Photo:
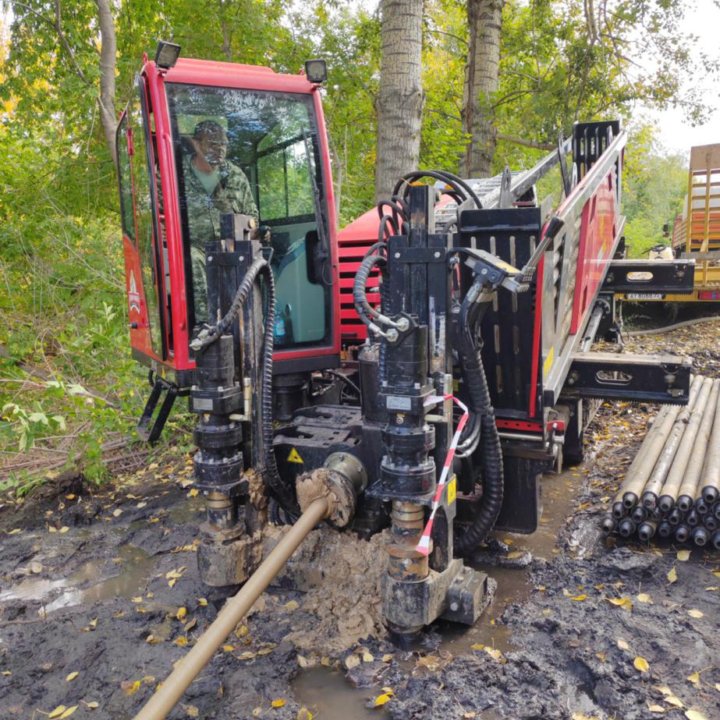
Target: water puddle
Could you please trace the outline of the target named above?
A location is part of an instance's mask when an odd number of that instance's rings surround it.
[[[117,573],[107,577],[101,577],[107,566],[107,560],[95,559],[83,564],[78,570],[69,577],[52,580],[44,578],[28,579],[0,593],[0,602],[16,601],[43,602],[43,613],[47,614],[56,610],[81,604],[97,602],[111,599],[115,597],[130,597],[141,593],[146,585],[149,574],[153,566],[153,559],[140,549],[129,545],[118,547],[118,553],[115,561],[118,569]]]
[[[367,708],[366,703],[381,692],[381,688],[354,688],[345,678],[342,671],[321,667],[302,671],[293,682],[293,692],[298,701],[310,710],[316,720],[332,720],[339,718],[346,720],[364,720],[388,718],[389,714],[382,708]]]

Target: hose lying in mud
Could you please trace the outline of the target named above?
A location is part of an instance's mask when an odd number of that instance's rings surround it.
[[[311,503],[297,521],[289,530],[239,592],[227,602],[214,621],[189,652],[179,663],[133,720],[163,720],[172,710],[192,682],[207,664],[218,649],[292,555],[308,534],[331,510],[330,503],[327,497],[320,497]]]
[[[647,542],[655,536],[680,542],[693,542],[700,547],[709,545],[720,551],[720,381],[696,376],[692,381],[688,405],[676,412],[666,406],[661,410],[626,475],[626,479],[614,499],[611,510],[601,523],[607,533],[614,531],[626,539],[636,534],[641,541]],[[657,453],[659,440],[662,444]]]
[[[695,318],[659,328],[653,328],[640,330],[628,331],[622,334],[631,337],[658,334],[662,334],[677,329],[703,323],[705,322],[718,321],[717,315],[712,317]]]

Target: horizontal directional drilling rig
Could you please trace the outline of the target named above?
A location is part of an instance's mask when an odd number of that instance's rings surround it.
[[[179,47],[161,42],[154,62],[146,58],[138,79],[138,96],[121,117],[117,140],[130,336],[134,357],[149,366],[152,391],[139,425],[143,436],[156,440],[176,398],[187,394],[196,422],[195,486],[207,500],[199,559],[201,575],[209,585],[229,590],[245,584],[178,680],[174,674],[147,718],[163,718],[222,639],[319,521],[366,536],[389,529],[383,586],[383,617],[391,634],[404,643],[438,618],[473,624],[491,597],[487,575],[464,564],[494,529],[533,533],[541,511],[539,476],[568,460],[581,461],[588,399],[613,398],[687,404],[690,366],[680,358],[591,352],[593,339],[613,331],[614,293],[630,291],[646,267],[621,258],[624,222],[620,210],[624,133],[616,121],[575,125],[572,137],[528,171],[469,181],[442,171],[419,171],[400,178],[391,197],[338,234],[328,145],[319,89],[326,73],[322,61],[309,61],[301,75],[280,75],[268,69],[178,58]],[[679,260],[651,264],[656,281],[677,289],[692,287],[692,262]],[[560,167],[564,199],[555,211],[537,199],[536,183],[554,167]],[[263,528],[269,523],[293,525],[279,551],[263,559]]]

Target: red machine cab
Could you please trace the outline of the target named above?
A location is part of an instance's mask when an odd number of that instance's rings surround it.
[[[328,147],[318,85],[303,75],[278,74],[267,68],[179,58],[170,68],[146,59],[137,81],[138,94],[121,116],[117,136],[122,223],[131,342],[134,357],[152,368],[157,375],[178,386],[189,385],[195,365],[189,344],[197,328],[209,320],[202,291],[206,243],[220,240],[220,215],[226,212],[243,213],[255,218],[273,248],[272,264],[277,290],[274,373],[305,372],[339,365],[340,338],[337,290],[336,225]],[[210,175],[197,173],[194,161],[202,131],[213,130],[219,156]],[[226,202],[215,201],[220,194]]]

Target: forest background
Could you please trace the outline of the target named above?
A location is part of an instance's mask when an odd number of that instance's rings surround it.
[[[693,39],[682,31],[682,18],[695,7],[687,0],[382,0],[379,6],[342,0],[155,0],[3,0],[3,24],[0,30],[0,307],[0,489],[25,490],[66,470],[81,470],[87,479],[100,482],[107,474],[107,452],[114,447],[127,447],[148,390],[143,371],[130,359],[112,130],[117,115],[131,95],[143,52],[152,54],[159,37],[180,43],[183,56],[266,65],[278,71],[297,73],[306,59],[322,56],[328,63],[329,79],[323,92],[341,226],[373,206],[376,177],[386,155],[377,149],[384,119],[383,94],[401,71],[387,58],[389,18],[395,13],[414,13],[417,21],[419,143],[416,152],[419,167],[465,173],[470,151],[480,141],[469,116],[482,117],[487,172],[527,168],[556,145],[559,132],[569,135],[573,122],[620,117],[630,132],[624,180],[624,207],[630,253],[638,257],[663,239],[662,226],[680,212],[686,183],[686,157],[666,153],[657,142],[658,128],[641,120],[637,108],[682,106],[689,123],[707,120],[710,105],[683,82],[690,76],[717,76],[717,60],[692,53]],[[497,51],[489,84],[473,90],[471,70],[496,43]],[[166,441],[189,445],[190,420],[175,412]],[[404,37],[389,38],[392,45],[404,48]]]

